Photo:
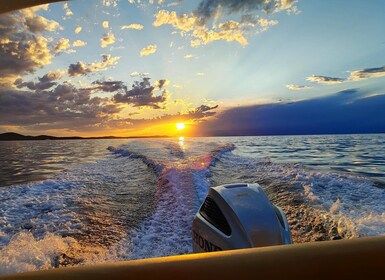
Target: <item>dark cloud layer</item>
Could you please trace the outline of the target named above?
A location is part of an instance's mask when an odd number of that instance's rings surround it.
[[[162,89],[165,84],[166,84],[167,80],[163,79],[159,80],[158,81],[158,85],[159,89]]]
[[[59,27],[58,23],[35,14],[35,10],[31,9],[26,9],[21,11],[10,13],[0,15],[0,76],[4,79],[11,79],[21,75],[32,73],[38,68],[45,66],[51,62],[52,55],[48,45],[48,39],[43,36],[43,32],[52,31]]]
[[[168,96],[166,90],[162,90],[158,95],[155,91],[157,87],[153,86],[150,82],[150,78],[144,77],[141,82],[135,82],[130,90],[126,89],[124,93],[117,93],[114,97],[114,101],[118,103],[126,103],[131,104],[135,107],[142,107],[144,106],[151,107],[154,109],[160,109],[162,104],[166,101]],[[157,88],[162,89],[164,82],[162,82]]]
[[[27,126],[31,129],[59,129],[63,128],[72,129],[80,129],[86,127],[99,126],[109,119],[111,115],[120,112],[121,109],[115,104],[111,104],[107,98],[91,97],[92,91],[87,89],[78,89],[72,85],[65,83],[57,86],[51,90],[33,91],[35,92],[28,91],[6,90],[0,93],[0,125]]]
[[[297,0],[204,0],[200,2],[195,14],[200,17],[204,21],[214,17],[219,9],[223,9],[229,13],[252,13],[256,11],[262,11],[266,13],[270,13],[276,11],[284,10],[290,8]]]
[[[135,81],[130,90],[123,81],[94,81],[88,88],[78,88],[67,81],[58,85],[57,81],[62,77],[63,72],[59,71],[50,72],[34,81],[25,82],[19,78],[14,84],[21,90],[7,89],[0,89],[0,126],[17,126],[33,130],[64,129],[83,132],[88,131],[99,131],[131,128],[140,129],[158,122],[172,121],[195,120],[203,119],[214,114],[213,110],[217,108],[204,105],[198,107],[185,114],[166,115],[152,119],[143,119],[121,118],[120,112],[128,105],[139,107],[148,107],[154,109],[159,109],[164,107],[169,95],[165,87],[167,80],[158,80],[152,86],[148,77],[143,77],[141,81]],[[96,92],[112,93],[111,97],[95,97]]]
[[[269,8],[272,3],[269,1],[265,3],[267,1],[261,0],[244,0],[240,1],[234,0],[204,0],[200,2],[200,3],[197,9],[196,14],[200,17],[204,19],[208,19],[213,17],[219,8],[223,8],[229,12],[238,12],[252,10],[260,10]]]
[[[48,89],[57,84],[57,83],[53,81],[60,79],[62,76],[62,72],[60,71],[54,71],[46,74],[42,77],[38,77],[38,82],[28,81],[30,82],[25,82],[24,83],[22,79],[17,79],[14,84],[19,88],[25,88],[25,87],[31,90],[44,90]]]
[[[337,84],[342,83],[346,80],[342,78],[333,77],[323,76],[321,76],[314,75],[309,77],[308,76],[307,80],[313,82],[321,84]]]
[[[90,73],[99,71],[104,70],[116,64],[120,57],[112,57],[111,55],[107,54],[103,54],[102,57],[102,61],[100,62],[96,62],[87,64],[83,62],[80,61],[76,63],[72,64],[69,65],[68,70],[67,72],[69,76],[81,76],[86,75]]]
[[[165,123],[163,122],[172,123],[178,122],[189,121],[198,122],[207,120],[207,118],[212,116],[217,113],[212,110],[218,109],[218,105],[210,107],[211,106],[202,105],[184,114],[177,114],[171,115],[169,114],[158,117],[154,119],[135,119],[129,118],[112,120],[111,123],[114,127],[125,128],[128,126],[135,126],[135,128],[142,129],[152,125],[156,122]]]
[[[189,118],[194,119],[200,119],[215,115],[217,113],[212,110],[219,108],[218,107],[218,105],[213,106],[201,105],[188,113]]]
[[[220,115],[213,121],[201,123],[197,131],[204,135],[211,135],[215,136],[224,135],[275,135],[310,134],[367,133],[385,132],[385,112],[383,105],[385,102],[385,95],[371,95],[367,92],[356,89],[351,89],[334,94],[326,97],[289,103],[269,104],[235,108],[227,110]]]
[[[383,67],[368,68],[361,70],[352,71],[350,75],[349,79],[354,80],[358,80],[372,78],[385,77],[385,66],[381,66]]]
[[[116,92],[122,90],[127,90],[127,86],[121,81],[95,81],[91,84],[94,85],[94,90],[98,90],[106,92]]]

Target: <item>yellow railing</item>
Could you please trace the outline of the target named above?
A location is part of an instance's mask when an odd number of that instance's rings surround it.
[[[1,1],[0,2],[0,14],[29,7],[34,6],[50,3],[57,2],[66,1],[64,0],[3,0]]]
[[[257,248],[188,255],[120,262],[99,265],[56,269],[3,276],[0,280],[21,279],[59,280],[64,279],[90,279],[94,280],[105,279],[180,279],[184,280],[193,279],[207,279],[214,280],[231,279],[235,280],[246,279],[297,279],[382,279],[385,272],[385,236],[345,240],[329,241]]]

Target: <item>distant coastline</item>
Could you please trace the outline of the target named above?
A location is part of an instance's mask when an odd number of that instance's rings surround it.
[[[112,136],[90,137],[71,136],[69,137],[59,137],[47,135],[42,135],[34,136],[24,135],[12,132],[8,132],[6,133],[1,133],[0,136],[0,141],[16,141],[37,140],[76,140],[97,139],[117,139],[138,138],[166,138],[170,136],[161,135],[147,136],[132,136],[122,137]]]
[[[12,132],[5,133],[0,133],[0,141],[15,141],[38,140],[76,140],[99,139],[132,139],[163,138],[172,138],[177,136],[162,135],[144,136],[126,136],[122,137],[116,136],[110,136],[88,137],[73,136],[65,137],[59,137],[47,135],[42,135],[34,136],[24,135]],[[381,134],[385,134],[385,132],[358,132],[354,133],[327,133],[291,134],[246,134],[242,135],[236,134],[226,134],[226,133],[215,135],[216,134],[206,136],[202,135],[198,135],[194,137],[239,137],[243,136],[247,137],[258,136],[301,136],[308,135],[306,136],[327,135],[348,135]]]

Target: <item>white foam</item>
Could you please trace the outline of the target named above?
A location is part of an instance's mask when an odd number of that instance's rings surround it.
[[[132,243],[132,256],[134,259],[191,253],[191,227],[192,221],[197,209],[196,196],[193,184],[194,180],[192,172],[190,169],[181,170],[172,168],[164,171],[159,178],[158,190],[156,196],[157,205],[154,214],[142,224],[140,230],[133,234]]]
[[[134,225],[147,212],[151,210],[152,201],[146,205],[139,205],[141,196],[151,195],[156,181],[155,175],[138,159],[117,158],[112,156],[93,164],[86,164],[67,172],[62,173],[49,180],[11,187],[0,188],[0,255],[2,272],[7,273],[32,270],[53,267],[52,260],[63,254],[68,254],[68,250],[74,252],[71,256],[80,260],[79,264],[99,262],[105,259],[113,260],[119,254],[116,245],[126,238],[127,229]],[[22,244],[29,253],[24,255],[18,244]],[[24,244],[32,244],[26,248]],[[126,258],[120,254],[118,258]],[[35,257],[42,261],[35,261]]]
[[[186,139],[182,141],[172,139],[131,141],[120,147],[110,147],[111,157],[93,164],[85,165],[47,181],[0,189],[0,273],[7,273],[52,268],[64,263],[70,265],[101,262],[122,259],[133,259],[191,253],[191,224],[196,211],[203,201],[210,186],[210,176],[222,177],[232,181],[255,182],[268,181],[280,186],[290,185],[292,190],[300,193],[309,205],[337,221],[339,233],[346,237],[385,234],[385,190],[377,188],[366,178],[334,172],[311,170],[297,164],[276,164],[270,158],[252,159],[230,153],[235,147],[212,139]],[[135,211],[139,212],[154,202],[154,210],[141,223],[129,228],[123,226],[128,222],[123,214],[132,206],[129,198],[143,189],[156,186],[155,194],[147,195]],[[305,225],[309,221],[298,221]],[[117,209],[116,213],[111,213],[112,209]]]
[[[369,178],[356,175],[323,170],[323,171],[306,168],[298,164],[280,164],[262,159],[250,158],[233,154],[227,154],[223,157],[221,168],[216,170],[219,176],[237,180],[245,177],[247,182],[262,182],[266,181],[270,182],[274,185],[283,186],[287,185],[291,190],[297,192],[305,198],[308,204],[316,210],[325,213],[338,223],[338,231],[348,237],[385,234],[385,205],[384,201],[385,195],[385,189],[376,187],[374,183]],[[297,221],[306,224],[307,221]]]
[[[330,208],[329,212],[332,214],[334,214],[338,212],[341,207],[341,202],[339,198],[337,198],[337,199],[332,205]]]
[[[301,181],[296,181],[304,187],[305,194],[312,202],[322,206],[332,216],[339,221],[341,231],[350,231],[353,236],[360,236],[385,234],[385,224],[383,218],[385,214],[385,206],[384,202],[385,194],[385,190],[377,187],[367,178],[344,174],[329,172],[320,172],[309,170],[297,170],[296,172],[302,173],[302,177]],[[375,221],[370,223],[369,227],[364,222]]]
[[[355,220],[355,222],[360,231],[366,233],[366,235],[384,235],[385,233],[384,227],[385,223],[385,212],[384,212],[380,214],[370,213],[368,215],[364,216]]]
[[[161,141],[134,142],[118,148],[110,147],[112,154],[109,158],[90,164],[83,165],[45,181],[0,189],[0,261],[1,273],[9,273],[53,268],[62,265],[77,265],[122,259],[130,259],[191,253],[191,222],[210,185],[207,179],[209,175],[208,168],[216,162],[225,153],[233,149],[233,146],[225,146],[212,142],[195,143],[187,141],[177,144],[170,140]],[[146,188],[153,188],[157,184],[155,196],[145,197],[145,202],[139,200],[140,207],[132,211],[141,212],[154,202],[156,206],[152,214],[135,229],[123,226],[128,223],[123,214],[129,210],[135,197]],[[133,201],[128,200],[131,196],[135,196]],[[117,208],[116,214],[110,212]]]
[[[192,221],[210,186],[208,179],[209,174],[208,168],[216,162],[224,154],[234,149],[234,145],[226,145],[210,144],[212,150],[208,152],[204,149],[198,151],[190,146],[188,150],[178,146],[165,142],[166,149],[157,150],[156,162],[148,158],[153,155],[151,149],[146,149],[146,155],[142,155],[137,152],[120,151],[119,154],[130,157],[134,154],[136,158],[141,158],[145,163],[152,162],[151,166],[163,166],[158,176],[157,190],[155,195],[156,207],[153,214],[143,222],[139,230],[134,231],[129,234],[129,244],[126,248],[133,259],[183,254],[192,253],[191,229]],[[120,150],[138,147],[126,147]],[[162,151],[167,151],[170,153],[162,154]],[[170,155],[175,158],[170,160]],[[110,149],[114,152],[117,150]]]
[[[92,264],[105,262],[111,260],[118,259],[114,250],[108,250],[104,248],[96,246],[87,246],[81,245],[76,239],[69,237],[62,237],[48,232],[43,238],[39,239],[33,237],[32,233],[28,232],[21,232],[12,237],[8,245],[0,250],[0,274],[6,274],[55,268],[62,265],[72,266],[82,264]]]
[[[23,232],[15,235],[11,240],[7,247],[1,250],[0,251],[0,273],[4,274],[7,273],[12,273],[45,269],[49,269],[54,267],[55,259],[59,257],[59,255],[68,251],[70,247],[77,243],[74,238],[62,238],[48,233],[45,238],[41,240],[35,240],[31,233],[27,232]]]

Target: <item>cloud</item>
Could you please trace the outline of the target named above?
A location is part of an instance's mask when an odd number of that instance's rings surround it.
[[[1,100],[0,105],[0,125],[9,125],[26,127],[29,129],[38,129],[42,130],[49,129],[64,129],[81,131],[85,129],[98,128],[103,127],[104,123],[113,118],[115,114],[119,113],[121,109],[117,104],[113,104],[108,98],[91,97],[92,90],[86,89],[79,89],[69,83],[64,83],[57,86],[51,90],[35,91],[36,92],[10,90],[1,92],[0,95]]]
[[[141,7],[145,7],[145,2],[149,2],[147,3],[152,4],[156,3],[160,4],[164,3],[165,0],[150,0],[146,1],[140,0],[126,0],[131,4],[137,4],[143,6]],[[180,1],[185,1],[183,0],[177,0]],[[117,1],[119,0],[114,0]]]
[[[327,85],[335,84],[339,84],[345,82],[346,80],[342,78],[329,77],[325,76],[320,76],[312,75],[314,76],[307,77],[306,80],[312,82],[318,83],[321,84],[329,84]]]
[[[31,82],[23,82],[22,79],[17,79],[14,84],[15,84],[17,88],[25,88],[25,87],[31,90],[37,90],[39,91],[48,89],[57,84],[57,83],[53,81],[61,79],[64,73],[64,72],[60,70],[55,70],[57,71],[53,71],[49,72],[42,77],[38,77],[38,82],[29,81]]]
[[[155,87],[161,89],[164,87],[169,85],[170,83],[170,81],[165,79],[160,79],[162,80],[156,80],[154,84]]]
[[[188,116],[193,119],[200,119],[215,115],[217,113],[212,111],[213,110],[218,108],[218,105],[213,106],[201,105],[193,110],[189,111]]]
[[[199,72],[195,74],[198,76],[204,76],[206,74],[202,72]]]
[[[194,29],[198,24],[199,18],[185,14],[178,16],[175,11],[171,11],[171,12],[164,10],[160,10],[156,15],[155,22],[154,20],[153,24],[155,27],[159,27],[163,25],[167,24],[171,25],[179,30],[186,32],[194,30]]]
[[[181,121],[189,121],[196,122],[205,120],[210,117],[214,116],[216,114],[215,109],[217,109],[218,105],[213,106],[201,105],[193,109],[188,110],[186,113],[181,113],[173,115],[165,115],[156,119],[160,121],[174,122],[176,121],[180,122]]]
[[[145,27],[144,26],[140,24],[131,24],[129,25],[125,25],[121,26],[122,31],[123,30],[126,29],[130,29],[141,30]]]
[[[135,71],[129,74],[131,75],[129,76],[134,77],[138,77],[136,76],[144,77],[149,75],[149,73],[143,73]]]
[[[73,42],[72,46],[75,47],[79,47],[87,45],[87,42],[85,42],[81,40],[77,40]]]
[[[68,3],[64,3],[63,8],[63,9],[65,13],[65,17],[63,17],[63,19],[67,19],[67,18],[72,16],[73,14],[72,10],[69,8]]]
[[[101,39],[101,46],[102,48],[106,48],[107,46],[115,43],[115,37],[113,33],[107,33],[106,35],[105,33]]]
[[[74,31],[76,33],[74,34],[78,34],[82,31],[82,27],[78,26],[79,27],[76,27]]]
[[[16,12],[8,13],[0,15],[0,76],[1,78],[0,85],[10,87],[19,76],[31,73],[44,66],[50,64],[53,56],[48,45],[49,40],[45,37],[45,33],[51,32],[61,27],[57,22],[35,14],[36,12],[44,7],[36,7],[34,8],[26,9]]]
[[[223,10],[228,14],[235,13],[247,13],[245,14],[254,13],[257,11],[261,11],[265,13],[274,13],[279,12],[293,8],[294,3],[298,0],[241,0],[243,1],[235,0],[204,0],[200,2],[200,3],[195,13],[198,16],[204,21],[211,19]]]
[[[130,75],[132,77],[136,77],[140,75],[140,72],[134,71],[135,72],[131,72]]]
[[[295,90],[293,91],[302,90],[309,89],[313,88],[311,86],[303,85],[290,84],[285,86],[290,90]]]
[[[57,71],[51,71],[44,75],[43,77],[39,78],[39,81],[42,82],[50,82],[56,80],[57,80],[63,77],[64,71],[60,70],[55,70]]]
[[[19,41],[7,40],[9,39],[1,40],[2,48],[0,48],[0,74],[3,78],[5,76],[18,75],[22,75],[34,72],[36,69],[51,63],[52,56],[48,48],[47,43],[47,39],[42,36],[38,36],[28,41],[20,41],[23,39],[21,37]]]
[[[246,0],[242,1],[236,0],[202,0],[199,4],[195,11],[179,15],[174,11],[159,10],[153,23],[154,27],[159,27],[163,25],[171,25],[174,29],[178,30],[183,37],[187,35],[192,38],[190,42],[192,47],[196,47],[217,41],[222,40],[229,42],[237,42],[243,46],[248,44],[248,36],[251,32],[255,34],[263,32],[267,30],[272,26],[278,24],[278,20],[269,20],[261,17],[258,13],[270,14],[285,11],[292,14],[296,14],[300,11],[294,4],[298,1],[294,0]],[[225,22],[219,22],[225,20]]]
[[[229,21],[224,23],[219,24],[217,30],[205,30],[199,29],[193,32],[193,36],[200,39],[195,40],[191,42],[191,46],[194,47],[201,45],[205,45],[218,40],[224,40],[228,42],[236,41],[243,46],[247,45],[249,41],[245,38],[247,31],[243,28],[239,22],[233,21]]]
[[[141,119],[135,118],[137,119],[130,118],[120,119],[114,120],[111,125],[121,127],[127,129],[127,126],[131,126],[136,129],[141,129],[146,128],[157,123],[172,123],[184,121],[193,122],[198,122],[208,120],[206,119],[213,116],[217,113],[214,110],[219,107],[217,105],[211,107],[206,105],[203,105],[187,111],[186,113],[168,114],[156,118],[150,119]]]
[[[104,6],[109,7],[116,7],[118,5],[118,1],[120,0],[103,0],[102,3]]]
[[[196,56],[191,54],[186,54],[184,57],[185,59],[189,59],[197,57]]]
[[[154,118],[150,119],[128,118],[122,118],[111,120],[109,123],[110,126],[114,128],[120,128],[125,130],[130,129],[136,131],[143,129],[147,129],[152,126],[159,124],[170,123],[183,122],[198,122],[207,120],[207,118],[212,116],[217,113],[211,110],[215,110],[218,106],[209,107],[205,105],[202,105],[194,109],[190,110],[186,113],[167,114]],[[130,114],[130,116],[139,114],[136,112]]]
[[[125,118],[121,114],[126,106],[143,107],[151,109],[164,109],[170,96],[165,88],[170,82],[165,79],[158,80],[152,85],[149,77],[144,77],[139,81],[134,82],[130,90],[124,82],[115,80],[98,80],[93,82],[86,88],[79,88],[67,81],[57,85],[57,81],[63,78],[64,71],[57,70],[48,73],[34,82],[24,82],[20,79],[15,83],[21,90],[7,89],[9,90],[0,89],[0,127],[10,126],[17,127],[18,130],[47,131],[52,129],[56,132],[62,130],[84,133],[91,131],[106,135],[106,131],[115,132],[119,129],[124,129],[125,133],[129,129],[136,130],[146,128],[150,125],[187,120],[201,120],[213,115],[217,106],[202,105],[183,114],[166,114],[153,118],[142,119]],[[113,93],[112,97],[98,97],[93,95],[99,91]],[[129,115],[137,115],[138,111]]]
[[[74,64],[70,64],[67,73],[71,76],[80,76],[85,75],[89,73],[100,71],[117,64],[117,61],[121,58],[119,57],[113,57],[109,54],[103,54],[102,57],[102,61],[88,64],[86,64],[80,61]]]
[[[165,10],[159,10],[153,23],[156,28],[167,24],[172,26],[180,31],[182,35],[185,33],[191,33],[191,36],[197,39],[191,40],[191,46],[195,47],[213,42],[219,40],[224,40],[229,42],[236,41],[242,45],[246,45],[247,41],[245,37],[246,30],[242,24],[234,21],[229,21],[220,24],[214,28],[210,29],[204,25],[201,24],[201,18],[192,15],[184,14],[178,16],[175,11],[170,12]]]
[[[95,81],[91,83],[94,86],[93,89],[102,91],[107,92],[116,92],[120,90],[127,90],[127,88],[123,81]]]
[[[108,29],[109,27],[109,22],[107,21],[103,21],[102,25],[104,27],[102,28]]]
[[[385,77],[385,66],[381,66],[383,67],[368,68],[361,70],[357,70],[351,71],[349,77],[345,78],[340,78],[314,75],[306,78],[306,80],[312,82],[320,84],[325,84],[329,85],[340,84],[346,82],[350,82],[359,81],[365,79],[384,77]],[[306,89],[302,87],[304,86],[291,85],[287,85],[289,89],[293,90]]]
[[[385,77],[385,66],[381,66],[383,67],[372,68],[368,68],[361,70],[356,70],[351,72],[349,77],[348,80],[355,81],[372,78]]]
[[[385,111],[382,106],[385,102],[385,94],[380,94],[374,95],[370,92],[363,91],[359,89],[350,89],[319,98],[311,99],[288,103],[282,103],[258,105],[253,106],[232,108],[224,111],[213,120],[209,122],[201,123],[197,129],[203,135],[209,136],[230,135],[274,135],[315,134],[364,133],[373,133],[384,132],[385,124]]]
[[[187,33],[194,37],[191,41],[191,46],[194,47],[207,44],[219,40],[224,40],[228,42],[236,41],[244,46],[247,45],[246,35],[248,31],[248,25],[234,21],[229,21],[214,26],[211,29],[201,23],[201,18],[192,15],[184,14],[178,16],[175,11],[169,12],[161,9],[157,14],[153,24],[155,27],[159,27],[163,25],[170,25],[181,32],[182,37]]]
[[[278,21],[274,20],[269,20],[262,18],[259,19],[254,23],[257,24],[263,27],[267,27],[272,26],[278,24]],[[253,23],[252,21],[250,22],[249,20],[249,23]]]
[[[132,86],[132,88],[128,90],[128,89],[123,93],[118,93],[114,95],[113,100],[118,103],[124,103],[129,104],[135,107],[150,107],[154,109],[158,109],[162,108],[162,105],[166,102],[169,97],[168,92],[163,88],[164,82],[161,87],[159,83],[157,86],[150,84],[150,78],[146,77],[143,77],[141,82],[136,81]],[[163,89],[158,95],[155,90],[158,88],[159,90]]]
[[[34,15],[30,17],[25,17],[25,24],[29,31],[33,33],[37,33],[45,31],[54,31],[60,27],[59,23],[53,20],[49,20],[41,16],[37,15]]]
[[[172,2],[167,4],[167,8],[168,7],[178,6],[182,1],[175,1],[177,2]]]
[[[140,52],[140,56],[147,56],[152,54],[156,52],[157,50],[157,45],[153,44],[155,45],[149,45],[141,50]]]
[[[172,86],[177,89],[182,89],[183,87],[183,85],[177,84],[173,84]]]
[[[71,46],[70,43],[69,39],[65,38],[61,38],[57,43],[54,49],[55,52],[61,52],[68,49]]]
[[[154,109],[159,109],[164,108],[165,103],[169,98],[169,94],[166,88],[170,83],[170,80],[164,79],[156,80],[153,85],[150,82],[150,78],[141,76],[142,80],[140,81],[135,81],[130,90],[124,82],[115,80],[99,81],[94,81],[89,89],[111,93],[111,91],[115,93],[112,99],[115,103],[131,105],[134,107],[148,107]]]

